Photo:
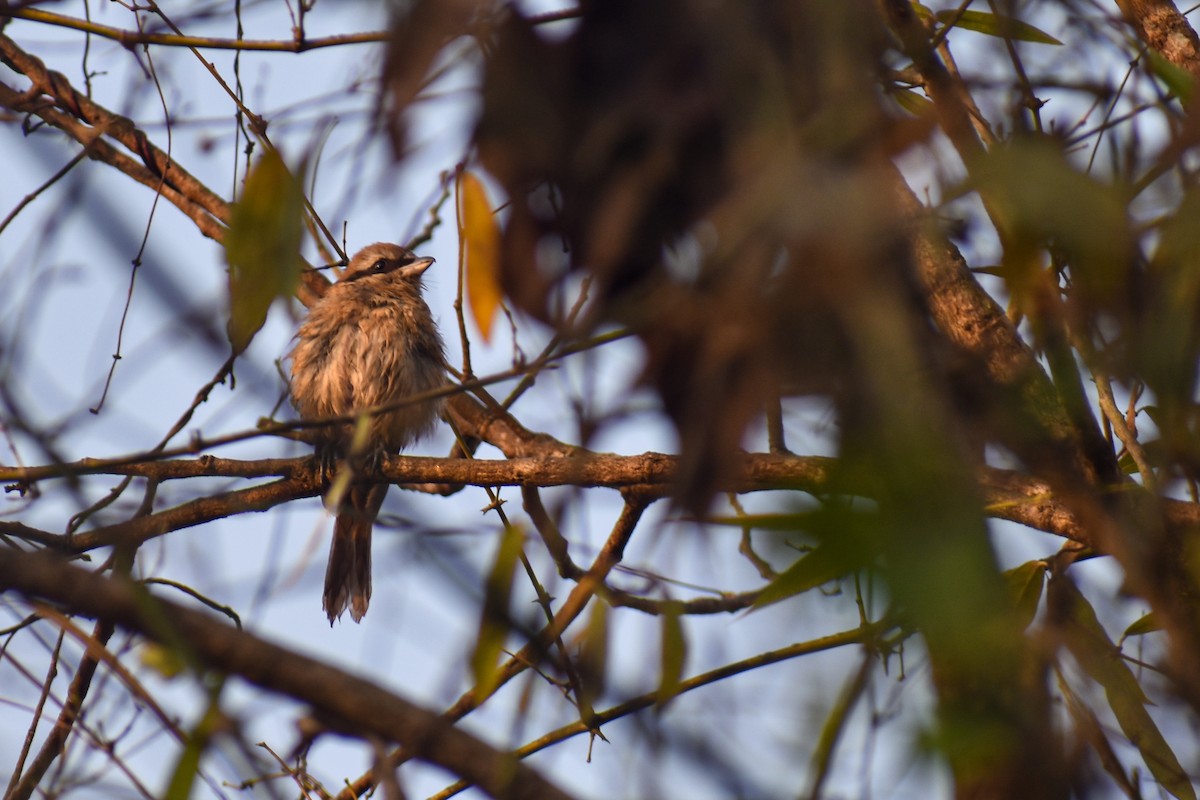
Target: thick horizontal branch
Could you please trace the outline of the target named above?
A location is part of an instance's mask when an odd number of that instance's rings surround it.
[[[61,557],[43,553],[32,554],[6,549],[0,551],[0,592],[17,591],[29,597],[61,605],[69,613],[105,620],[173,648],[181,649],[205,668],[241,677],[266,690],[290,697],[310,706],[320,719],[334,729],[400,743],[415,757],[437,765],[483,788],[491,797],[537,800],[569,800],[570,796],[507,753],[500,752],[431,711],[422,708],[373,683],[230,626],[206,614],[160,598],[150,600],[143,590],[122,579],[107,579],[66,563]]]
[[[636,455],[597,454],[581,451],[579,455],[504,459],[498,460],[393,456],[384,460],[378,479],[400,484],[444,483],[481,486],[564,486],[624,488],[639,486],[669,486],[675,478],[679,457],[653,452]],[[315,494],[321,489],[312,457],[247,461],[204,456],[194,459],[176,459],[128,463],[118,460],[85,459],[71,463],[41,467],[0,467],[0,481],[25,485],[57,477],[105,474],[152,478],[160,481],[204,477],[252,478],[277,476],[294,479]],[[829,457],[744,454],[740,477],[722,490],[735,492],[775,489],[830,491],[830,471],[838,461]]]
[[[266,510],[284,502],[320,494],[324,489],[313,458],[246,461],[205,456],[195,459],[118,464],[88,460],[49,467],[13,468],[0,466],[0,480],[22,485],[56,476],[102,473],[145,477],[161,481],[203,477],[257,478],[279,476],[282,480],[242,490],[198,499],[154,514],[67,537],[31,529],[16,523],[0,523],[0,532],[75,553],[123,542],[134,543],[237,513]],[[678,457],[659,453],[632,455],[601,454],[579,451],[577,455],[496,460],[394,456],[386,459],[376,480],[402,485],[444,484],[455,485],[548,487],[559,486],[629,488],[660,495],[670,494],[678,468]],[[1096,547],[1095,537],[1045,481],[1018,472],[987,467],[980,471],[978,485],[985,515],[1010,521]],[[870,496],[866,488],[848,483],[837,475],[837,458],[767,454],[743,454],[740,473],[722,490],[736,493],[772,490],[794,490],[810,494]],[[1200,504],[1163,499],[1162,506],[1166,524],[1178,528],[1200,528]],[[1120,491],[1143,491],[1130,483]]]

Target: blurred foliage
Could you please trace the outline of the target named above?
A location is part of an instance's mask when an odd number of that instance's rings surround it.
[[[240,198],[233,206],[225,247],[229,270],[230,313],[228,333],[235,354],[243,351],[265,322],[268,310],[275,300],[292,296],[298,285],[301,267],[300,250],[303,227],[304,196],[302,191],[304,166],[296,176],[288,168],[277,150],[269,147],[246,177]]]
[[[399,162],[415,157],[414,119],[452,72],[476,104],[468,151],[443,177],[443,199],[429,204],[431,233],[453,193],[460,262],[459,331],[469,343],[464,308],[487,345],[509,334],[494,319],[511,308],[511,332],[550,330],[544,359],[530,360],[515,340],[508,375],[522,382],[503,402],[472,385],[486,422],[460,432],[459,455],[485,441],[522,460],[522,481],[552,461],[581,452],[608,420],[589,417],[593,397],[571,397],[577,443],[523,428],[511,410],[552,361],[584,349],[603,359],[597,333],[636,336],[645,360],[629,395],[644,387],[678,435],[668,521],[732,559],[725,534],[741,529],[737,563],[752,577],[737,587],[697,587],[661,568],[623,566],[625,544],[662,532],[638,518],[659,489],[657,474],[625,480],[621,516],[591,569],[578,565],[586,479],[551,512],[540,506],[535,480],[523,486],[528,525],[503,519],[471,587],[478,588],[478,631],[461,671],[474,686],[447,714],[456,721],[533,666],[581,730],[601,738],[600,723],[649,707],[666,720],[689,691],[779,661],[854,643],[861,669],[843,677],[821,724],[772,741],[812,767],[811,796],[821,795],[852,725],[878,732],[892,721],[876,687],[919,680],[933,698],[890,743],[900,749],[919,741],[950,772],[958,798],[1042,798],[1159,792],[1194,799],[1200,756],[1193,734],[1200,705],[1200,407],[1200,198],[1196,178],[1200,126],[1192,102],[1200,38],[1167,0],[920,3],[910,0],[582,0],[577,8],[548,14],[482,0],[419,0],[390,4],[375,120]],[[229,341],[244,352],[275,299],[296,292],[305,224],[318,221],[303,192],[306,164],[293,170],[267,145],[233,204],[224,243],[229,269]],[[783,620],[814,607],[858,614],[856,631],[797,643],[815,622],[798,614],[756,642],[761,652],[696,676],[688,671],[704,648],[700,621],[728,611]],[[729,780],[729,796],[745,794],[758,763],[728,765],[711,756],[725,729],[677,736],[692,761]],[[994,545],[1001,517],[1064,538],[1061,549],[1001,560]],[[190,792],[221,710],[214,700],[184,744],[169,792]],[[742,507],[748,471],[795,468],[760,504]],[[514,605],[528,575],[550,626],[533,636]],[[819,407],[821,469],[789,453]],[[628,617],[655,613],[658,651],[621,637]],[[572,585],[566,602],[546,591],[533,574],[544,566]],[[643,693],[629,697],[623,679],[632,661]],[[1090,580],[1088,562],[1104,564],[1112,581]],[[352,485],[345,472],[332,478],[334,496]],[[14,116],[34,113],[26,100],[9,101]],[[46,104],[66,113],[82,96]]]
[[[474,174],[464,171],[459,175],[457,189],[459,237],[467,293],[474,321],[485,342],[490,341],[494,317],[500,306],[502,295],[499,279],[499,228],[482,183]]]

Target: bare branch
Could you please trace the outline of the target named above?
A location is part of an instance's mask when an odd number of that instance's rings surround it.
[[[382,31],[347,34],[308,39],[302,37],[289,40],[262,40],[228,39],[126,30],[35,8],[0,8],[0,17],[17,18],[75,30],[113,40],[128,48],[146,44],[170,47],[186,47],[204,49],[298,53],[323,48],[388,41],[388,32]]]
[[[331,729],[351,731],[401,743],[413,757],[436,764],[482,787],[490,796],[515,800],[567,800],[571,797],[529,768],[450,723],[445,717],[424,709],[364,679],[226,625],[205,614],[141,592],[124,580],[102,578],[48,554],[0,550],[0,590],[14,590],[32,598],[45,599],[62,605],[70,612],[107,621],[170,647],[185,647],[203,667],[238,676],[271,692],[285,695],[309,704]]]

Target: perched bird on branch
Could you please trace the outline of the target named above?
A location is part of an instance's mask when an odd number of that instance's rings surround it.
[[[443,342],[422,293],[422,276],[434,259],[422,258],[395,244],[375,243],[355,253],[343,275],[312,308],[298,331],[291,355],[291,397],[300,417],[307,420],[370,413],[354,422],[329,424],[315,429],[317,452],[329,477],[348,469],[351,480],[345,490],[328,497],[337,515],[324,586],[323,606],[331,624],[348,608],[356,623],[365,615],[371,594],[371,531],[388,488],[387,484],[361,482],[363,476],[377,469],[383,457],[398,452],[432,430],[442,407],[441,398],[407,400],[445,385]]]

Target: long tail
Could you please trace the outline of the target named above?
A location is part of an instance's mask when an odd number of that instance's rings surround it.
[[[325,579],[323,606],[331,625],[348,607],[352,618],[357,624],[367,612],[372,589],[371,578],[371,540],[373,524],[389,487],[385,484],[365,487],[351,487],[336,519]]]

